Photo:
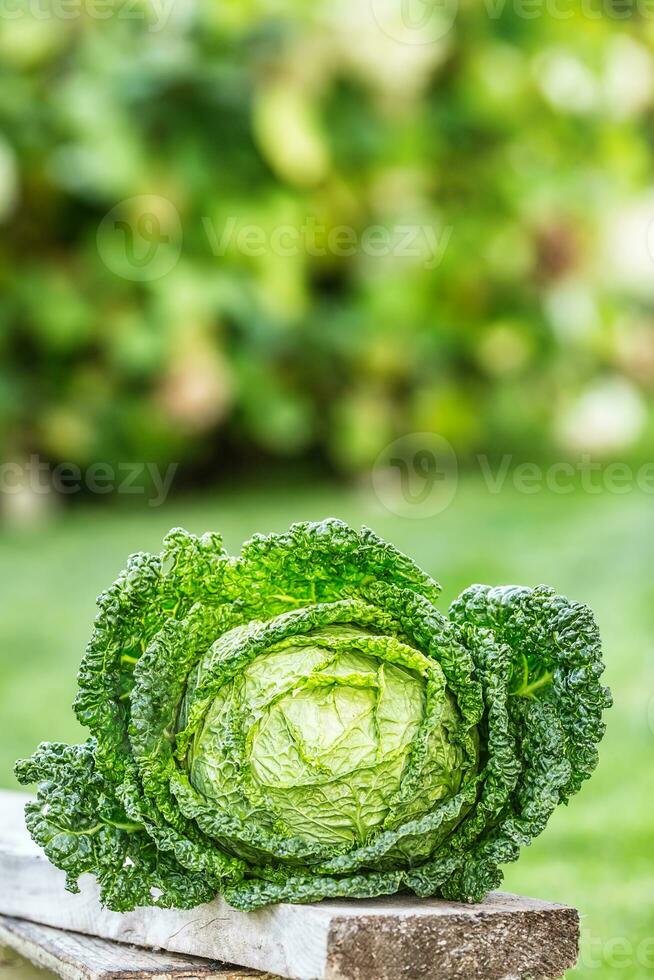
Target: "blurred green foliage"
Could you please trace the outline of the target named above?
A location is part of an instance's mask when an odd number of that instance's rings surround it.
[[[36,452],[51,460],[175,459],[212,467],[226,446],[287,457],[318,451],[346,472],[368,466],[391,439],[407,431],[439,431],[464,455],[482,449],[525,453],[638,451],[652,434],[651,394],[654,387],[654,264],[647,250],[654,129],[654,20],[645,8],[614,3],[541,5],[461,0],[449,31],[402,26],[388,2],[332,3],[108,0],[2,0],[0,34],[0,443],[9,457]],[[377,256],[361,244],[373,228],[413,227],[414,255],[403,256],[399,245]],[[155,268],[131,264],[128,237],[134,236],[146,259],[149,242],[162,249]],[[328,232],[344,227],[356,248],[326,247]],[[273,242],[278,229],[296,229],[299,248]]]

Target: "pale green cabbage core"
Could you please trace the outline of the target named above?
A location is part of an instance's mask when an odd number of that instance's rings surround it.
[[[451,738],[461,721],[436,663],[399,640],[366,633],[356,627],[340,626],[318,630],[305,636],[289,638],[253,660],[243,671],[223,685],[210,705],[187,758],[188,775],[194,788],[221,809],[311,842],[351,844],[368,842],[376,833],[428,812],[440,801],[450,798],[461,786],[465,753]],[[418,789],[403,794],[402,785],[421,732],[423,736],[422,775]],[[442,683],[427,731],[423,731],[427,707],[427,680],[432,678],[432,702],[435,676]]]

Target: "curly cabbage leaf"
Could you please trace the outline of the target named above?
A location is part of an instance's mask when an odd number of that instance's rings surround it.
[[[81,667],[75,710],[92,735],[83,746],[44,744],[15,768],[21,783],[39,783],[37,797],[26,806],[28,828],[53,863],[67,872],[67,887],[74,891],[81,873],[95,873],[106,906],[119,911],[142,905],[191,907],[219,894],[244,911],[277,901],[306,902],[329,897],[370,897],[410,889],[418,895],[477,902],[502,881],[501,867],[542,831],[555,807],[575,793],[596,766],[610,692],[599,683],[603,668],[598,631],[590,610],[548,589],[469,587],[443,616],[435,607],[440,587],[408,558],[364,527],[359,533],[338,520],[293,525],[287,533],[253,537],[236,558],[227,555],[216,533],[197,537],[176,528],[166,538],[162,555],[134,555],[115,584],[100,597],[95,629]]]

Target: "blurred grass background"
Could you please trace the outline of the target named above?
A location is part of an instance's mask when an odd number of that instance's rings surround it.
[[[55,0],[0,3],[0,445],[2,464],[149,465],[178,465],[169,500],[156,509],[131,496],[36,493],[25,471],[23,485],[0,488],[0,785],[14,786],[11,766],[41,739],[80,737],[69,707],[97,596],[136,550],[156,550],[170,525],[220,529],[233,550],[255,530],[281,529],[294,520],[332,515],[370,525],[416,559],[444,584],[443,605],[471,581],[546,583],[593,606],[601,625],[614,701],[598,773],[507,874],[506,888],[573,903],[584,913],[584,946],[575,977],[638,980],[654,975],[654,774],[653,524],[651,495],[631,483],[624,492],[518,492],[512,479],[492,494],[475,458],[523,460],[642,464],[651,459],[654,430],[654,20],[646,4],[546,5],[443,0],[432,17],[403,24],[397,0],[301,4],[292,0],[249,0],[224,5],[202,0],[108,0],[99,16],[90,0],[63,7]],[[462,476],[452,504],[437,515],[414,520],[369,479],[395,438],[428,432],[449,440]],[[413,228],[413,255],[373,254],[361,244],[373,228],[396,235],[398,226]],[[357,244],[348,256],[329,246],[329,235],[344,227]],[[281,228],[296,234],[294,249],[272,244]]]

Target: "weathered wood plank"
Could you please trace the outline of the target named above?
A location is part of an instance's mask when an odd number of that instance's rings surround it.
[[[51,866],[27,835],[22,818],[23,794],[0,794],[0,913],[52,926],[156,949],[163,949],[239,964],[296,980],[427,980],[440,976],[464,980],[511,980],[522,977],[534,979],[558,977],[574,964],[577,955],[579,924],[576,909],[496,892],[478,906],[400,896],[364,901],[332,901],[303,906],[283,904],[245,914],[233,909],[220,898],[189,911],[140,909],[122,915],[101,908],[95,882],[85,875],[80,896],[63,891],[64,875]]]
[[[157,952],[83,935],[0,915],[0,944],[10,948],[37,966],[47,969],[66,980],[193,980],[262,980],[263,974],[244,968],[234,968],[218,962],[167,952]]]

